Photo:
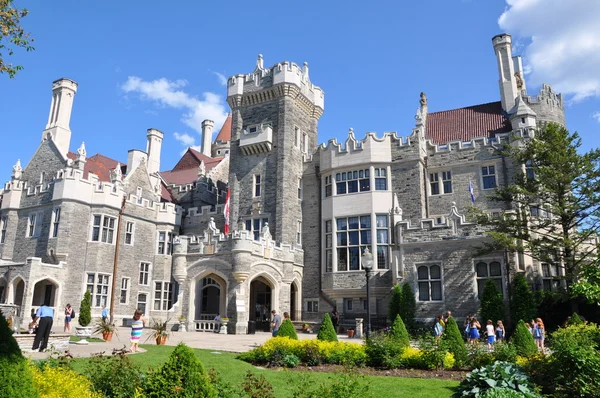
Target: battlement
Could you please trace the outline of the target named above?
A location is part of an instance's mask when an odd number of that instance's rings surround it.
[[[322,89],[312,83],[309,78],[309,73],[308,64],[306,63],[301,67],[295,63],[286,61],[276,64],[269,68],[264,68],[262,55],[259,54],[255,69],[252,73],[246,74],[240,74],[230,77],[227,82],[228,92],[228,97],[237,96],[241,96],[266,89],[282,86],[291,85],[296,86],[298,90],[292,91],[285,89],[278,94],[286,95],[301,93],[313,106],[324,109],[324,93]]]
[[[533,105],[545,103],[550,105],[559,107],[560,109],[564,110],[564,104],[562,94],[554,92],[550,84],[543,84],[539,92],[535,97],[527,95],[523,96],[523,100],[529,105]]]

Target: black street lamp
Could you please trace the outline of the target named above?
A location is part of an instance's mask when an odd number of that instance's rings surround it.
[[[370,297],[369,280],[371,275],[371,271],[373,266],[373,254],[369,251],[368,247],[366,247],[362,256],[362,266],[365,271],[366,275],[366,280],[367,302],[367,322],[366,337],[369,338],[371,331],[371,325],[370,304]]]

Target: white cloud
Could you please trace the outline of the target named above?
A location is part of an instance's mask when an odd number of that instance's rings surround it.
[[[227,78],[224,74],[217,72],[213,72],[217,77],[221,85],[226,86],[227,84]]]
[[[151,101],[160,106],[180,109],[184,112],[181,117],[181,121],[201,135],[202,130],[201,125],[202,121],[207,119],[215,121],[215,126],[220,126],[225,120],[227,116],[226,104],[221,96],[211,92],[203,92],[199,98],[182,90],[187,86],[187,81],[183,80],[170,81],[165,78],[151,81],[145,81],[138,77],[134,76],[129,76],[126,82],[121,85],[121,89],[127,94],[138,94],[142,100]],[[175,133],[175,138],[185,145],[195,147],[195,137],[185,134],[181,134]]]
[[[596,121],[600,123],[600,111],[596,112],[595,112],[592,116]]]
[[[535,86],[545,83],[552,84],[554,89],[567,95],[570,100],[577,101],[594,96],[600,96],[600,33],[600,0],[506,0],[507,8],[498,21],[501,28],[520,40],[528,40],[523,48],[524,63],[530,72],[528,76],[528,83]]]

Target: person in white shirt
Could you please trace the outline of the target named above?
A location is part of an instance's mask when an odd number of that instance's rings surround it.
[[[492,346],[495,342],[496,337],[495,334],[495,329],[492,320],[488,320],[487,323],[486,327],[486,331],[488,338],[487,337],[488,349],[492,351]]]

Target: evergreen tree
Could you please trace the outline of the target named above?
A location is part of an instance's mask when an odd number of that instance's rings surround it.
[[[395,285],[392,290],[392,293],[389,304],[389,314],[388,314],[390,322],[392,323],[400,313],[401,308],[402,304],[402,289],[400,285]]]
[[[517,324],[517,326],[511,338],[511,342],[515,347],[519,356],[527,357],[536,354],[538,351],[533,336],[528,327],[522,319]]]
[[[510,304],[512,325],[514,325],[521,320],[528,322],[535,318],[535,303],[534,296],[523,274],[520,273],[515,276],[512,287],[511,303]]]
[[[456,362],[455,367],[461,367],[465,365],[468,359],[467,349],[456,321],[453,317],[449,317],[446,323],[446,327],[441,339],[443,347],[453,354]]]
[[[404,283],[402,286],[401,304],[399,313],[408,329],[409,330],[414,331],[415,326],[416,310],[416,301],[414,291],[409,283]]]
[[[495,325],[498,320],[504,321],[505,316],[504,307],[504,303],[501,292],[499,290],[496,283],[491,279],[486,282],[481,300],[481,316],[483,323],[490,319]]]
[[[78,321],[81,327],[87,327],[91,322],[91,294],[89,290],[86,291],[80,305],[80,311],[78,315]]]
[[[325,313],[324,317],[319,330],[317,337],[318,340],[329,341],[333,341],[338,342],[337,335],[333,326],[329,313]]]
[[[402,347],[408,347],[410,342],[409,339],[409,335],[404,323],[400,315],[397,315],[395,320],[392,326],[390,335],[392,339],[398,343]]]
[[[288,319],[287,319],[282,322],[282,323],[279,330],[278,331],[276,337],[288,337],[292,339],[298,340],[298,337],[296,331],[292,322]]]
[[[33,377],[28,367],[26,359],[22,356],[21,351],[12,333],[4,316],[0,312],[0,397],[13,398],[31,398],[39,396],[33,385]]]
[[[571,320],[569,321],[569,325],[577,325],[584,324],[584,322],[581,318],[577,313],[573,313],[572,317],[571,315]]]

